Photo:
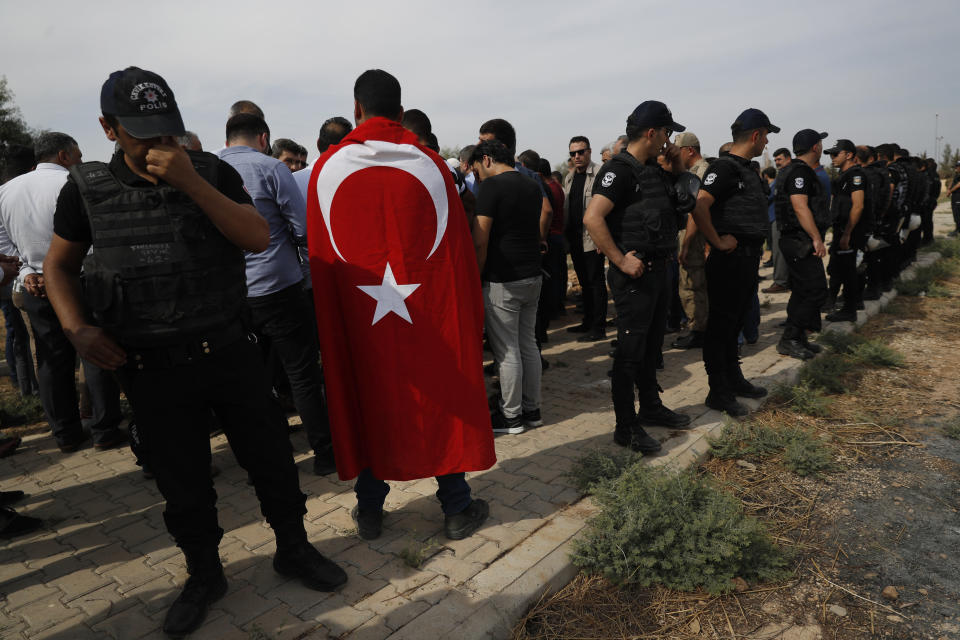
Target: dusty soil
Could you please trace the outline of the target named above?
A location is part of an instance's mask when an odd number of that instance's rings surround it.
[[[812,418],[771,406],[753,418],[777,425],[798,425],[814,430],[834,447],[836,470],[817,478],[800,478],[788,471],[777,457],[742,461],[709,459],[701,468],[742,498],[746,511],[763,519],[778,542],[797,551],[794,578],[781,584],[740,585],[740,591],[716,598],[703,593],[686,594],[663,589],[620,589],[600,579],[582,575],[562,591],[542,600],[515,629],[514,639],[701,638],[747,638],[755,640],[792,640],[886,638],[935,640],[960,637],[960,441],[943,436],[943,427],[960,419],[960,277],[948,280],[949,298],[900,298],[861,330],[864,335],[881,339],[905,356],[905,367],[868,369],[854,390],[834,399],[830,418]]]

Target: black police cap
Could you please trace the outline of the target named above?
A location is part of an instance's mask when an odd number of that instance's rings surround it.
[[[761,110],[754,108],[748,108],[742,112],[731,126],[731,130],[750,131],[761,128],[765,128],[769,133],[779,133],[781,129],[777,126],[772,124],[766,114]]]
[[[677,123],[673,120],[672,113],[663,102],[653,100],[649,100],[638,105],[628,118],[628,123],[644,128],[652,128],[667,127],[676,132],[681,132],[685,131],[686,127]]]
[[[846,151],[852,153],[856,153],[856,148],[852,141],[845,139],[838,139],[834,146],[824,152],[829,155],[835,155],[842,151]]]
[[[173,92],[162,77],[152,72],[135,67],[129,67],[123,70],[112,72],[103,85],[101,92],[101,112],[113,115],[130,135],[136,138],[150,138],[164,136],[184,136],[185,128]]]
[[[819,142],[828,136],[828,132],[818,132],[812,129],[804,129],[797,132],[793,138],[792,143],[793,150],[795,154],[801,154],[805,153],[814,147]]]

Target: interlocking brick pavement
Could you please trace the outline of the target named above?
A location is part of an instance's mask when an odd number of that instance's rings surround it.
[[[343,638],[362,639],[501,638],[546,587],[558,588],[575,575],[568,558],[569,545],[593,510],[563,474],[590,448],[613,451],[608,342],[579,344],[564,330],[578,318],[572,311],[553,326],[543,353],[552,366],[543,375],[543,428],[496,439],[497,465],[488,471],[468,474],[476,495],[491,501],[491,518],[473,537],[458,542],[445,540],[434,480],[391,483],[383,538],[369,543],[358,539],[349,511],[355,502],[351,483],[313,476],[304,433],[292,433],[303,491],[308,495],[307,531],[313,544],[348,570],[349,583],[336,595],[313,592],[272,572],[273,536],[261,517],[255,496],[222,435],[211,438],[214,461],[223,471],[215,480],[224,535],[220,549],[231,588],[192,638],[241,639]],[[51,436],[29,435],[16,455],[0,461],[0,489],[24,488],[30,494],[17,510],[44,519],[45,527],[33,535],[5,542],[0,548],[0,639],[159,638],[164,613],[186,578],[184,559],[163,529],[162,500],[153,481],[144,478],[128,450],[97,452],[89,447],[71,454],[60,454]],[[705,436],[720,433],[720,415],[702,405],[707,390],[700,350],[665,350],[666,369],[658,374],[665,404],[696,419],[691,431],[650,430],[664,445],[664,454],[652,459],[652,464],[690,465],[706,453]],[[746,376],[766,385],[789,377],[798,364],[774,351],[788,295],[762,295],[760,341],[743,349],[743,366]],[[411,550],[424,553],[420,568],[409,568],[400,557]],[[948,215],[937,215],[939,225],[946,227]],[[868,313],[881,305],[868,302]]]

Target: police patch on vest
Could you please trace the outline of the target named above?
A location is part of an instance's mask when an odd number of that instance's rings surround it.
[[[802,189],[804,185],[804,178],[800,177],[795,178],[795,187],[798,189]]]
[[[717,177],[717,173],[710,173],[705,177],[704,181],[704,185],[709,185],[713,184]]]
[[[862,185],[862,177],[860,176],[854,176],[852,181],[853,185],[858,186]]]
[[[601,185],[606,188],[611,186],[614,181],[615,177],[616,177],[614,173],[609,171],[602,177]]]

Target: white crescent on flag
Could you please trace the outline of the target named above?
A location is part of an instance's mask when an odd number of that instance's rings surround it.
[[[437,218],[437,228],[435,241],[427,259],[435,252],[444,236],[448,219],[448,203],[446,186],[443,175],[434,161],[417,147],[411,144],[399,144],[378,140],[368,140],[362,143],[349,144],[336,151],[324,164],[317,178],[317,192],[319,204],[333,250],[344,262],[348,262],[337,247],[331,224],[332,214],[331,207],[337,191],[344,180],[355,172],[372,167],[387,167],[399,169],[413,176],[423,184],[434,202]]]

